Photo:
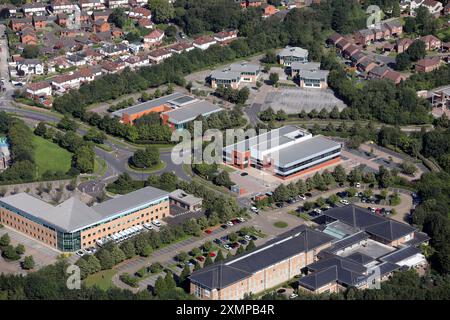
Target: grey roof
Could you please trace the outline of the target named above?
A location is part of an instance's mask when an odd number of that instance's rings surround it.
[[[326,81],[329,73],[329,71],[325,70],[316,70],[312,71],[306,70],[302,70],[301,72],[300,70],[299,77],[302,79],[314,79],[324,81]]]
[[[389,241],[392,241],[400,238],[415,231],[416,229],[406,224],[382,217],[372,213],[365,209],[352,205],[349,205],[341,207],[333,208],[324,212],[324,215],[346,223],[350,225],[364,230],[368,233]]]
[[[360,29],[362,30],[358,30],[357,33],[361,34],[363,36],[370,36],[374,34],[373,29]]]
[[[291,63],[291,70],[308,71],[320,70],[320,63],[314,62],[310,62],[304,63],[295,61]]]
[[[349,259],[358,263],[365,265],[371,262],[375,261],[375,259],[369,256],[359,252],[355,252],[350,255],[347,256],[347,259]]]
[[[236,80],[240,78],[241,73],[237,71],[225,70],[215,70],[210,74],[211,79],[230,80]]]
[[[312,284],[315,277],[319,273],[318,283],[322,286],[328,283],[335,281],[348,286],[354,286],[366,280],[367,276],[367,268],[359,263],[343,257],[332,255],[334,256],[327,257],[307,266],[307,269],[315,273],[300,279],[299,284],[308,286]],[[336,274],[335,280],[331,275],[327,276],[320,272],[325,270],[329,274],[334,266]],[[329,282],[324,283],[326,278]],[[313,287],[313,289],[321,288],[320,287]]]
[[[280,128],[271,130],[253,137],[244,140],[228,146],[225,148],[228,150],[233,150],[241,152],[246,151],[251,149],[249,148],[256,148],[260,151],[266,150],[274,146],[281,145],[293,140],[285,135],[289,135],[297,131],[300,131],[300,128],[292,125],[288,125]]]
[[[0,199],[0,204],[10,206],[20,211],[26,216],[32,220],[37,220],[56,229],[68,232],[72,232],[97,223],[104,219],[111,218],[120,213],[124,213],[129,210],[164,197],[168,196],[168,192],[151,187],[147,187],[102,203],[93,207],[88,206],[75,197],[72,197],[58,205],[53,206],[45,202],[26,193],[20,193]]]
[[[308,50],[298,47],[287,47],[283,49],[279,54],[280,57],[286,57],[290,56],[294,57],[307,58],[308,56]]]
[[[303,252],[312,250],[331,241],[332,237],[315,230],[310,229],[302,225],[279,236],[253,251],[239,255],[229,260],[211,265],[194,273],[189,277],[191,281],[211,289],[220,289],[248,277],[256,272]]]
[[[338,269],[336,265],[332,265],[332,266],[311,274],[305,276],[300,279],[299,282],[300,285],[309,289],[313,291],[318,289],[330,283],[338,280]]]
[[[411,233],[413,233],[416,229],[406,224],[402,223],[392,220],[388,220],[378,224],[370,226],[371,227],[366,228],[366,232],[389,241],[393,241]]]
[[[143,188],[121,196],[112,199],[104,202],[92,207],[93,209],[105,218],[114,215],[125,212],[165,197],[168,197],[169,193],[163,190],[148,186],[148,187]]]
[[[340,144],[322,136],[316,136],[288,147],[281,149],[278,154],[278,162],[276,165],[279,167],[283,167],[288,166],[297,162],[301,160],[307,160],[317,155],[317,154],[341,148]]]
[[[240,62],[242,63],[235,63],[230,65],[230,70],[242,73],[245,72],[251,73],[255,73],[259,72],[260,68],[260,66],[258,65],[245,62]]]
[[[199,198],[187,193],[184,190],[178,189],[170,193],[169,197],[182,202],[186,203],[190,205],[194,205],[198,204],[202,202],[202,198]]]
[[[383,276],[396,270],[400,268],[400,266],[394,263],[389,262],[385,262],[378,265],[380,273],[380,276]]]
[[[335,253],[341,250],[351,246],[360,242],[364,240],[368,239],[369,236],[365,232],[361,231],[334,243],[333,245],[328,251]]]
[[[184,94],[176,92],[172,94],[168,95],[155,99],[138,104],[130,107],[113,112],[113,115],[119,116],[119,118],[123,114],[127,114],[129,115],[139,113],[141,112],[166,103],[171,100],[173,100],[185,96]]]
[[[426,234],[422,232],[417,231],[414,233],[414,237],[410,240],[404,243],[405,245],[409,245],[411,246],[420,244],[429,240],[430,240],[430,237]]]
[[[380,260],[389,262],[394,263],[398,263],[415,255],[421,253],[421,250],[416,247],[412,246],[408,246],[395,251],[384,256],[380,258]]]
[[[163,114],[168,115],[169,119],[169,122],[177,124],[182,124],[191,121],[195,119],[201,115],[205,116],[223,110],[222,108],[218,106],[207,101],[201,101],[195,102],[183,107],[176,109],[164,112]]]
[[[385,21],[387,22],[383,23],[389,27],[393,28],[394,27],[401,27],[402,25],[400,21],[401,20],[396,19],[395,20]]]

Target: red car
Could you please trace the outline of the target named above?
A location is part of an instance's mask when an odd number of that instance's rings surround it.
[[[231,220],[234,225],[238,224],[239,222],[239,220],[238,219],[234,219],[232,220]]]
[[[213,252],[210,252],[209,255],[210,257],[214,257],[217,255]]]
[[[202,262],[206,259],[202,256],[199,256],[195,258],[200,261],[201,262]]]
[[[231,247],[234,249],[235,248],[237,248],[241,245],[237,242],[236,242],[232,244],[231,243]]]
[[[212,230],[208,229],[207,230],[206,228],[205,233],[210,234],[212,233]]]

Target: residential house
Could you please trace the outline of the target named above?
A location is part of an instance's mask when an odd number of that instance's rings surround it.
[[[220,44],[227,44],[237,38],[238,32],[239,31],[231,29],[229,30],[222,31],[220,32],[215,34],[214,36],[214,40],[215,40]]]
[[[106,61],[104,61],[100,63],[102,70],[103,73],[107,74],[111,74],[119,72],[123,70],[126,66],[124,62]]]
[[[369,77],[373,78],[382,79],[390,69],[386,66],[377,66],[368,72]]]
[[[352,44],[351,42],[344,38],[340,39],[342,40],[337,41],[335,45],[337,50],[340,52],[341,52],[346,49],[346,48]]]
[[[94,11],[92,14],[92,18],[94,21],[95,22],[100,20],[107,21],[111,13],[111,11],[107,10],[103,10],[105,11]]]
[[[441,60],[440,57],[425,57],[425,58],[418,61],[415,65],[415,70],[418,72],[425,72],[425,73],[433,71],[439,68],[441,64]]]
[[[130,8],[132,9],[126,11],[127,16],[133,19],[139,19],[144,18],[150,20],[152,16],[152,14],[150,10],[142,7],[138,7],[134,8]]]
[[[32,26],[32,18],[27,17],[25,18],[17,18],[10,19],[10,24],[9,24],[11,29],[16,32],[27,26]]]
[[[203,36],[196,38],[193,43],[194,47],[204,50],[208,49],[211,45],[217,44],[217,40],[213,39],[215,38],[211,36]]]
[[[39,15],[45,15],[46,13],[46,4],[37,2],[30,2],[32,3],[27,3],[22,6],[22,10],[26,16]]]
[[[360,63],[367,57],[363,52],[359,51],[358,51],[351,55],[350,58],[351,62],[352,60],[353,66],[357,66]]]
[[[361,48],[353,44],[352,44],[346,48],[342,52],[342,54],[345,58],[350,59],[350,57],[354,55],[359,52],[361,52]]]
[[[45,16],[33,16],[33,25],[35,29],[39,29],[44,28],[47,26],[47,17]]]
[[[161,44],[165,34],[164,31],[157,29],[144,36],[143,40],[144,44],[148,47],[157,46]]]
[[[154,27],[154,23],[150,20],[146,18],[142,18],[138,20],[138,26],[149,29],[153,29]]]
[[[72,73],[60,75],[55,77],[51,79],[51,82],[53,89],[59,93],[63,93],[67,91],[67,90],[74,89],[79,87],[81,83],[80,75],[79,74],[75,72],[76,73]]]
[[[400,73],[396,71],[392,70],[388,70],[388,72],[384,75],[383,79],[387,79],[390,80],[396,84],[398,84],[402,81],[406,79],[406,77]]]
[[[67,61],[73,66],[82,66],[87,64],[86,57],[81,54],[77,53],[73,53],[75,54],[68,54],[67,57]]]
[[[75,9],[75,5],[69,0],[55,0],[51,2],[50,7],[50,8],[53,13],[53,14],[66,13],[72,13]]]
[[[343,36],[337,33],[335,33],[333,34],[327,38],[326,42],[330,45],[335,45],[340,41],[344,39]]]
[[[149,60],[148,56],[144,55],[133,55],[126,59],[125,62],[126,67],[130,67],[132,69],[136,69],[150,64],[150,60]]]
[[[428,10],[434,17],[438,18],[443,10],[443,6],[442,2],[437,1],[433,0],[424,0],[420,5],[428,9]]]
[[[42,97],[51,96],[52,94],[52,88],[51,86],[48,82],[44,81],[40,81],[42,82],[31,83],[27,84],[26,89],[26,94],[29,98],[33,99]]]
[[[383,24],[389,31],[391,37],[396,37],[400,36],[403,32],[403,27],[400,21],[401,20],[396,19],[394,20],[385,21]]]
[[[129,7],[128,0],[106,0],[107,4],[109,9],[122,8]]]
[[[78,4],[81,10],[86,11],[90,11],[99,10],[97,11],[105,10],[105,8],[106,8],[103,0],[79,0]]]
[[[121,44],[117,44],[105,43],[99,50],[100,53],[105,56],[110,57],[127,54],[126,53],[128,52],[128,48],[125,44],[119,43]]]
[[[374,29],[361,29],[363,30],[359,30],[354,33],[355,42],[362,45],[367,45],[375,41],[375,34],[373,30]]]
[[[94,21],[94,32],[98,33],[99,32],[107,32],[111,30],[111,26],[110,25],[106,20],[101,19]]]
[[[180,54],[184,52],[188,52],[194,49],[196,49],[195,48],[192,43],[185,41],[181,41],[183,42],[177,42],[177,43],[170,46],[169,48],[171,52],[175,53]]]
[[[265,5],[262,5],[263,14],[262,15],[263,18],[267,18],[275,14],[279,11],[275,6],[267,4],[263,4]]]
[[[404,38],[402,39],[398,39],[396,42],[396,49],[397,53],[401,53],[405,52],[414,41],[414,40],[408,38]]]
[[[20,33],[20,40],[22,44],[27,45],[37,45],[38,41],[38,39],[36,33],[33,29],[29,28],[24,28]]]
[[[151,62],[157,64],[168,58],[172,56],[172,53],[170,49],[166,48],[161,48],[149,52],[148,57],[150,61]]]
[[[424,42],[425,44],[425,48],[428,52],[429,51],[435,50],[440,48],[442,43],[440,39],[439,39],[433,35],[428,35],[420,38],[420,40]]]
[[[359,61],[356,66],[359,71],[367,74],[373,69],[376,67],[377,67],[377,65],[374,61],[374,60],[366,56]]]
[[[38,59],[23,59],[17,63],[16,69],[19,75],[29,75],[31,74],[40,75],[44,73],[44,66],[42,62]]]

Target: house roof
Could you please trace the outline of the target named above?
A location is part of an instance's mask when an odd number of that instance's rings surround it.
[[[308,56],[308,50],[298,47],[287,47],[283,49],[282,49],[280,53],[279,54],[280,57],[285,57],[289,56],[296,57],[307,58]]]
[[[440,57],[436,56],[437,57],[427,57],[418,61],[417,61],[416,65],[418,66],[425,67],[423,68],[434,66],[440,64],[441,60]]]
[[[348,256],[347,255],[347,259],[349,259],[360,264],[365,265],[371,262],[375,261],[375,259],[365,254],[359,252],[355,252]]]
[[[398,263],[415,255],[421,253],[421,250],[414,246],[408,246],[395,251],[384,256],[380,258],[380,260],[392,263]]]
[[[333,253],[334,253],[358,243],[369,238],[368,234],[363,231],[361,231],[356,233],[333,243],[333,246],[329,249],[326,250]]]
[[[220,289],[248,277],[255,272],[262,270],[274,264],[306,251],[310,251],[331,241],[333,238],[316,230],[310,229],[302,225],[281,235],[255,250],[237,256],[229,260],[214,264],[194,273],[189,277],[192,282],[197,283],[210,289]]]
[[[372,225],[366,228],[366,232],[370,234],[389,241],[393,241],[403,237],[413,232],[417,229],[406,224],[395,221],[390,219],[385,221]]]
[[[50,87],[51,87],[49,83],[45,81],[40,81],[42,82],[31,83],[27,84],[27,88],[33,91],[35,91],[43,89]]]

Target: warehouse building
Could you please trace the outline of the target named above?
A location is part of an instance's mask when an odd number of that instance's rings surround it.
[[[182,129],[186,128],[189,123],[195,119],[200,116],[207,117],[212,114],[219,112],[223,110],[222,108],[214,104],[204,100],[197,100],[189,103],[182,107],[170,110],[162,113],[161,116],[163,124],[167,124],[173,129]]]
[[[286,178],[301,174],[329,166],[338,163],[340,159],[341,146],[340,144],[322,136],[313,136],[308,132],[295,126],[285,126],[244,140],[232,145],[225,147],[223,151],[223,161],[239,168],[244,169],[250,166],[263,170],[266,170],[281,178]]]
[[[73,197],[55,206],[25,193],[20,193],[0,199],[0,222],[36,240],[44,243],[58,250],[66,252],[73,252],[78,250],[95,246],[96,242],[107,238],[136,226],[139,226],[152,221],[164,218],[170,214],[169,207],[169,193],[165,191],[151,187],[147,187],[122,196],[117,197],[94,206],[90,207]]]

